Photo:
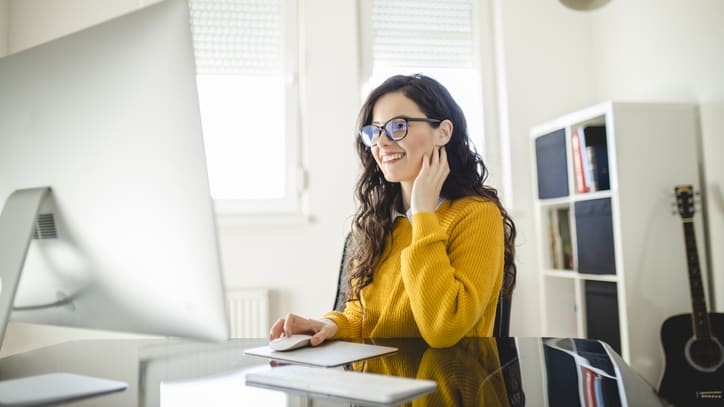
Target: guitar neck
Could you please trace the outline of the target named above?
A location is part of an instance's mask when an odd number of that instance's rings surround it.
[[[693,328],[695,336],[699,338],[706,338],[711,337],[711,330],[707,310],[699,264],[698,254],[694,229],[693,218],[683,219],[683,225],[685,238],[690,288],[693,313]]]

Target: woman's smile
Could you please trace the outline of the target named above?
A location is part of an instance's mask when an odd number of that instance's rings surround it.
[[[380,153],[380,158],[383,164],[393,164],[399,162],[406,154],[402,152],[396,152],[392,153]]]

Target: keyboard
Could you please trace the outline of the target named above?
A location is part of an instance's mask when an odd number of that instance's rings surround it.
[[[67,373],[51,373],[0,381],[0,406],[43,406],[115,392],[124,391],[128,387],[127,383],[118,381]]]
[[[253,386],[269,388],[276,390],[286,390],[308,394],[341,399],[352,402],[382,405],[389,405],[403,403],[435,390],[437,386],[437,382],[430,380],[425,380],[350,371],[333,368],[325,368],[296,365],[286,365],[259,372],[251,372],[246,374],[246,383]]]

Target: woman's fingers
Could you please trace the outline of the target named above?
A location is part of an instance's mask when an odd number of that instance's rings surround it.
[[[270,333],[270,339],[274,339],[283,336],[288,336],[292,335],[296,333],[303,333],[304,327],[300,326],[299,320],[306,320],[297,315],[289,313],[285,318],[279,318],[272,326]]]
[[[422,160],[421,175],[423,172],[427,172],[429,170],[430,166],[431,155],[430,155],[426,153],[424,154],[423,155]]]
[[[422,211],[434,211],[437,202],[443,185],[450,172],[446,151],[444,146],[435,146],[430,154],[424,154],[423,157],[422,167],[413,185],[411,204],[413,212]]]
[[[326,330],[319,330],[321,331],[312,336],[311,340],[310,338],[310,343],[312,346],[316,346],[322,343],[327,339],[329,338],[329,337],[325,331]]]
[[[311,342],[313,346],[315,346],[334,336],[337,331],[337,326],[330,320],[320,320],[305,318],[295,314],[289,314],[284,318],[279,318],[273,325],[270,334],[270,339],[274,339],[283,336],[290,336],[296,334],[313,334]]]
[[[447,154],[446,150],[444,146],[440,147],[439,157],[440,167],[442,170],[443,180],[442,178],[443,183],[444,181],[447,177],[448,176],[450,171],[449,164],[447,158]]]
[[[311,333],[312,331],[311,327],[306,323],[309,320],[294,314],[289,313],[286,318],[284,325],[284,336],[290,336],[295,334],[304,333]]]
[[[322,324],[318,332],[314,334],[310,341],[312,346],[316,346],[320,344],[326,340],[333,337],[337,332],[337,326],[332,321],[323,319],[318,321]]]
[[[270,331],[270,339],[275,339],[281,337],[284,331],[284,327],[285,319],[283,318],[279,318],[272,326],[271,330]]]
[[[439,146],[435,146],[431,154],[430,167],[435,169],[439,167],[440,159],[440,148]]]

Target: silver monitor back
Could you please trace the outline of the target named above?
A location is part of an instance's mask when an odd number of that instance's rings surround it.
[[[168,0],[33,48],[0,59],[0,206],[15,190],[49,186],[51,191],[43,202],[41,214],[53,214],[54,224],[40,226],[40,238],[31,241],[11,314],[13,320],[100,329],[219,340],[229,337],[215,222],[209,190],[199,112],[193,52],[186,0]]]

